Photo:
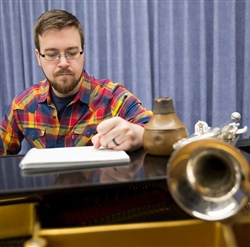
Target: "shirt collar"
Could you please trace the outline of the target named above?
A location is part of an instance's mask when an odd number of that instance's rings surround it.
[[[91,80],[92,76],[91,76],[84,71],[83,72],[81,78],[81,85],[77,94],[73,102],[75,102],[78,100],[86,104],[89,104],[90,99],[91,87]],[[49,105],[52,101],[50,93],[50,85],[49,81],[45,79],[41,82],[42,92],[41,96],[38,102],[41,103],[45,102],[46,101],[47,101]]]
[[[91,86],[90,77],[84,70],[81,79],[81,85],[77,94],[74,100],[74,102],[78,100],[86,104],[89,104],[90,100]]]
[[[43,80],[40,84],[40,85],[42,89],[42,93],[40,98],[38,102],[38,103],[42,103],[46,101],[47,99],[48,103],[51,103],[51,97],[49,92],[50,90],[50,85],[48,81],[49,80],[44,79],[46,80]]]

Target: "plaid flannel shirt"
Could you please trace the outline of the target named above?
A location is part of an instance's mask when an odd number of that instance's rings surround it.
[[[60,123],[57,115],[57,111],[51,99],[50,92],[50,84],[46,79],[37,84],[32,86],[14,98],[14,99],[7,109],[0,125],[0,156],[19,153],[21,149],[21,142],[25,137],[32,147],[41,148],[68,147],[77,146],[92,145],[91,140],[92,136],[96,133],[96,127],[102,121],[115,115],[118,108],[125,93],[129,94],[128,95],[119,113],[121,117],[132,123],[141,125],[142,126],[147,123],[152,115],[152,112],[147,110],[141,106],[141,102],[132,94],[124,88],[121,84],[112,82],[111,80],[105,79],[97,80],[92,76],[83,71],[82,82],[80,89],[73,101],[68,104],[64,111]]]

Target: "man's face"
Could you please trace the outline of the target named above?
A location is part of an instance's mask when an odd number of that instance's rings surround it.
[[[60,97],[66,97],[74,94],[78,92],[81,83],[80,80],[83,68],[84,62],[84,53],[78,58],[74,60],[68,60],[63,54],[58,61],[47,61],[44,57],[40,56],[39,51],[36,49],[36,55],[38,62],[42,69],[46,77],[50,83],[56,95]],[[64,54],[68,52],[82,51],[80,35],[76,27],[66,27],[61,30],[56,29],[52,29],[45,31],[39,38],[40,44],[40,54],[55,54],[57,53]]]

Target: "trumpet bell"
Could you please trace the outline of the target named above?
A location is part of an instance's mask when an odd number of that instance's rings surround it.
[[[248,161],[242,152],[237,148],[230,144],[215,138],[207,138],[193,141],[175,150],[170,157],[167,166],[167,181],[169,190],[176,203],[185,211],[191,215],[200,219],[211,221],[224,219],[234,215],[241,210],[246,203],[248,197],[249,191],[250,174]]]

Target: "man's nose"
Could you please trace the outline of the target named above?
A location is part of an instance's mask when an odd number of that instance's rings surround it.
[[[63,54],[61,54],[59,58],[59,61],[58,66],[64,67],[69,65],[69,63],[65,55]]]

